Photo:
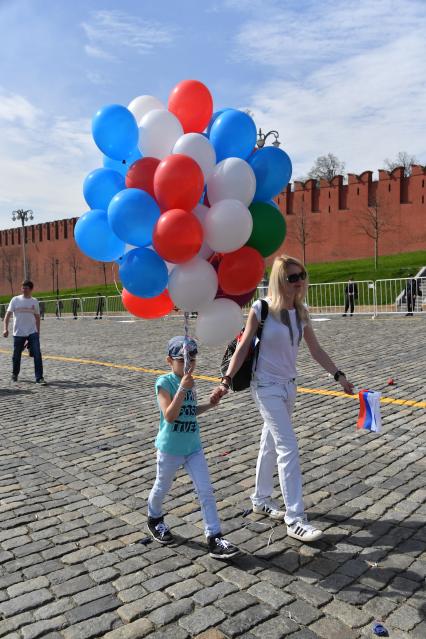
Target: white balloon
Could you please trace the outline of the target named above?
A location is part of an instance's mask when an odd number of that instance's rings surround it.
[[[153,96],[149,95],[143,95],[135,98],[131,101],[127,108],[132,112],[139,126],[141,120],[148,112],[152,110],[157,109],[165,110],[166,108],[160,100]]]
[[[139,129],[139,147],[141,152],[144,157],[153,157],[161,159],[170,154],[176,142],[183,134],[183,128],[177,117],[167,110],[155,109],[150,111],[141,119]]]
[[[203,135],[199,133],[187,133],[178,139],[173,149],[173,154],[181,154],[186,155],[194,159],[199,165],[204,175],[205,183],[216,166],[216,153],[214,148],[208,139]]]
[[[208,180],[207,185],[207,194],[211,206],[222,199],[234,199],[239,200],[247,206],[252,202],[256,189],[256,178],[253,169],[246,161],[239,158],[232,157],[225,159],[218,163]]]
[[[205,218],[210,208],[202,204],[198,204],[193,211],[193,214],[197,217],[201,224],[204,231],[204,226]],[[204,240],[203,243],[197,255],[202,258],[208,260],[212,256],[214,252]]]
[[[212,346],[219,346],[227,343],[233,339],[239,332],[244,322],[242,311],[237,303],[228,299],[215,299],[210,305],[206,307],[199,313],[196,324],[196,335],[205,345]]]
[[[211,303],[216,296],[218,285],[218,279],[215,269],[206,261],[197,256],[185,263],[177,265],[170,274],[168,288],[170,296],[178,308],[185,311],[197,311]]]
[[[210,207],[206,215],[204,223],[204,238],[206,243],[215,251],[225,253],[234,251],[242,247],[247,241],[252,233],[253,223],[253,219],[249,210],[241,201],[234,199],[226,199],[218,202]]]

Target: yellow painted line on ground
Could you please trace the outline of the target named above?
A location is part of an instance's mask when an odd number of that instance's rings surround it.
[[[81,358],[75,358],[56,355],[47,355],[43,354],[43,359],[48,360],[68,362],[86,365],[101,366],[105,367],[159,375],[168,373],[168,370],[134,366],[127,364],[121,364]],[[298,392],[307,394],[322,395],[358,400],[358,395],[349,395],[341,391],[337,391],[302,387],[298,387]],[[418,408],[426,408],[426,401],[405,400],[387,397],[381,397],[381,403],[393,404]],[[195,374],[194,378],[206,381],[217,382],[221,381],[219,377]],[[0,353],[10,355],[12,351],[0,349]]]

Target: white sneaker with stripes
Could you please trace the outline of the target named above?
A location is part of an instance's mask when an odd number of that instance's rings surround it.
[[[271,519],[278,520],[282,521],[284,519],[285,513],[284,511],[279,509],[275,503],[271,500],[265,500],[262,504],[256,505],[253,504],[253,512],[257,514],[262,514],[262,515],[270,517]]]
[[[323,531],[314,527],[313,525],[309,524],[307,519],[303,518],[287,526],[287,532],[288,536],[303,542],[312,542],[317,540],[323,536]]]

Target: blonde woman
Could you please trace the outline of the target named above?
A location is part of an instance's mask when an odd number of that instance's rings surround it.
[[[353,386],[333,362],[317,341],[304,301],[308,282],[307,272],[300,260],[287,256],[276,257],[272,267],[267,298],[269,310],[263,329],[257,362],[251,384],[251,393],[264,421],[257,464],[255,489],[252,495],[253,511],[286,522],[288,535],[303,542],[312,542],[322,537],[322,531],[308,523],[304,509],[301,472],[297,440],[290,421],[296,396],[296,361],[300,343],[303,336],[313,358],[340,383],[346,393],[353,394]],[[213,398],[224,396],[232,385],[232,379],[245,361],[261,320],[261,301],[257,300],[253,305],[249,313],[244,334],[229,364],[228,369],[220,384],[213,392]],[[273,474],[277,463],[279,480],[285,506],[285,512],[279,509],[271,500],[273,488]]]

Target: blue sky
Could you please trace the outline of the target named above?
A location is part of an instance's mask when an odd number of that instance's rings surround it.
[[[13,208],[33,208],[36,222],[79,215],[87,209],[80,190],[85,174],[101,165],[100,154],[90,137],[91,118],[100,106],[110,103],[128,104],[136,95],[153,94],[165,102],[172,87],[180,80],[193,77],[206,83],[214,96],[215,109],[227,106],[250,109],[261,129],[278,128],[284,149],[292,156],[295,177],[306,174],[317,156],[331,151],[346,163],[346,170],[354,172],[382,167],[384,159],[405,150],[426,165],[425,119],[426,89],[425,43],[426,19],[424,0],[329,1],[293,0],[179,0],[122,0],[118,2],[99,0],[0,0],[0,228],[10,228]]]

